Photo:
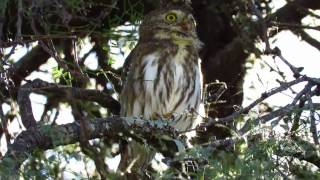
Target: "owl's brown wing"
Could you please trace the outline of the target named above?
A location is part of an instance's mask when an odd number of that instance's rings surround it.
[[[131,64],[134,58],[138,48],[138,44],[130,53],[125,60],[123,65],[122,72],[121,76],[122,86],[125,84],[128,74],[129,73]]]

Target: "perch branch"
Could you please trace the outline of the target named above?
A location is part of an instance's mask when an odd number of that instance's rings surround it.
[[[167,157],[173,157],[176,152],[184,151],[185,143],[177,137],[176,133],[166,121],[150,121],[132,118],[108,117],[110,118],[99,119],[95,119],[88,121],[88,139],[103,138],[108,139],[117,139],[126,137],[130,137],[141,143],[145,143],[153,146],[151,147],[163,153]],[[14,143],[8,146],[8,150],[4,157],[0,162],[0,175],[3,177],[16,175],[21,165],[35,149],[39,150],[43,150],[51,149],[58,146],[72,144],[79,142],[80,138],[81,129],[78,123],[75,122],[63,125],[45,125],[36,129],[34,128],[28,129],[19,134],[15,140]]]

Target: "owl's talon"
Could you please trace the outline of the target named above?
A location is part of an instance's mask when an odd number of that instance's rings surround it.
[[[160,119],[161,120],[162,119],[160,115],[156,112],[152,114],[151,119],[152,120],[156,120]]]

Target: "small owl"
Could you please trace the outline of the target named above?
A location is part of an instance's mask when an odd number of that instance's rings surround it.
[[[167,119],[176,130],[181,131],[188,130],[194,126],[197,113],[201,99],[201,74],[199,66],[199,59],[198,50],[201,44],[197,36],[195,26],[195,21],[190,9],[179,6],[172,6],[164,9],[160,9],[153,11],[146,15],[139,29],[139,40],[136,46],[125,61],[124,72],[125,79],[120,97],[121,111],[121,116],[128,117],[142,117],[147,120],[154,119]],[[133,169],[138,168],[145,168],[153,157],[150,152],[145,152],[144,147],[134,142],[130,142],[126,154],[122,154],[122,158],[119,166],[122,171],[128,170],[129,166]]]

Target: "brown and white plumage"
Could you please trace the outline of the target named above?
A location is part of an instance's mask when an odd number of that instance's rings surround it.
[[[123,89],[120,97],[121,109],[121,116],[128,117],[142,117],[145,119],[167,119],[171,121],[174,128],[181,131],[189,129],[195,124],[197,113],[190,113],[198,110],[201,99],[201,75],[199,65],[199,58],[198,51],[200,44],[195,29],[195,22],[190,10],[179,7],[172,7],[154,11],[145,16],[139,30],[139,41],[137,45],[128,57],[124,66],[125,79]],[[141,149],[137,143],[131,142],[135,145],[129,145],[129,149],[131,156],[137,156],[141,155],[140,150],[134,150],[134,148]],[[139,167],[143,166],[150,161],[150,158],[142,157],[138,157],[137,163]],[[124,163],[125,160],[121,159],[120,167],[128,166],[129,162]],[[125,161],[132,161],[134,157],[129,157]]]

